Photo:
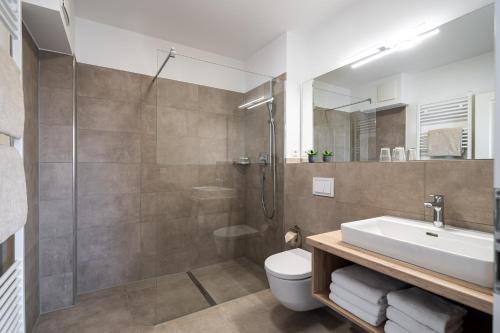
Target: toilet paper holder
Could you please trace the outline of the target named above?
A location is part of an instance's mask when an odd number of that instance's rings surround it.
[[[302,242],[302,236],[300,227],[296,226],[295,226],[288,229],[284,236],[285,240],[285,245],[291,248],[298,248],[301,246]]]

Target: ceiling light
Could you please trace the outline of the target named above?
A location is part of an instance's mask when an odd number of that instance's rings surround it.
[[[351,68],[355,69],[364,65],[386,56],[394,52],[394,49],[391,49],[385,48],[378,53],[371,56],[365,58],[351,65]]]
[[[346,65],[358,62],[358,61],[362,60],[379,53],[383,51],[383,47],[379,47],[375,48],[371,48],[367,49],[344,61],[343,66]]]
[[[429,31],[401,40],[390,47],[385,46],[378,48],[378,52],[361,59],[355,62],[351,66],[352,69],[357,68],[362,66],[368,63],[376,60],[386,56],[396,51],[402,51],[414,48],[418,45],[424,40],[435,35],[439,34],[440,30],[438,28],[433,30]]]

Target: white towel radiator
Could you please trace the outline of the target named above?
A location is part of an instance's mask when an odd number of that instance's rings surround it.
[[[14,262],[0,277],[0,333],[25,333],[25,304],[24,281],[24,228],[21,228],[14,236]],[[22,68],[22,54],[21,49],[22,45],[21,34],[21,4],[20,0],[0,0],[0,23],[4,25],[12,38],[12,55],[19,68]],[[23,139],[18,139],[10,138],[10,142],[23,156]]]
[[[427,135],[429,130],[444,128],[453,128],[460,127],[463,129],[462,134],[462,149],[465,153],[464,158],[472,159],[472,143],[473,131],[472,127],[473,113],[473,94],[468,96],[441,101],[419,105],[417,115],[417,151],[420,159],[431,159],[428,155],[428,140]]]

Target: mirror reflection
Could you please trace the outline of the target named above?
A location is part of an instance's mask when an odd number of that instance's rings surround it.
[[[312,83],[313,147],[303,147],[320,151],[333,151],[333,161],[370,161],[434,159],[493,159],[493,123],[495,98],[494,59],[494,6],[488,6],[437,28],[417,32],[389,46],[383,46],[370,50],[350,64],[316,78]]]

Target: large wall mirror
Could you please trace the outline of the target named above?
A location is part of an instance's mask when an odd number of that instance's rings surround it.
[[[491,4],[437,28],[419,31],[393,45],[376,47],[345,66],[315,78],[303,92],[303,99],[313,106],[303,108],[303,112],[312,112],[310,142],[302,150],[333,151],[335,161],[375,161],[391,159],[427,160],[432,159],[493,159],[493,132],[495,95],[494,8]]]

